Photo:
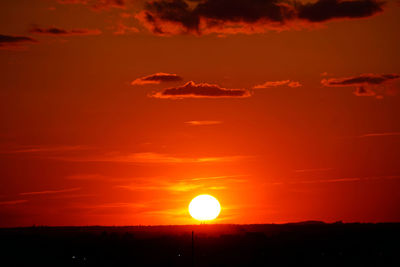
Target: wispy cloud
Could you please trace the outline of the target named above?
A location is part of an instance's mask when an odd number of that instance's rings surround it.
[[[111,8],[125,9],[126,5],[126,1],[124,0],[57,0],[58,3],[63,4],[80,4],[86,6],[87,6],[94,10],[107,10]]]
[[[23,153],[45,153],[60,152],[77,151],[86,150],[90,148],[86,146],[74,145],[76,146],[55,146],[45,145],[43,146],[27,146],[14,148],[0,151],[0,153],[4,154]]]
[[[143,203],[125,202],[112,202],[108,203],[104,203],[92,205],[86,206],[90,208],[101,209],[105,209],[122,208],[126,208],[124,207],[131,208],[143,208],[147,207],[147,205]]]
[[[131,163],[163,163],[167,164],[190,163],[201,163],[224,162],[237,161],[243,159],[248,158],[244,156],[232,156],[210,157],[197,157],[199,158],[189,157],[177,156],[165,154],[149,152],[145,152],[143,153],[139,153],[123,154],[117,153],[106,155],[99,156],[77,157],[53,157],[53,159],[82,162],[108,162]]]
[[[95,181],[102,180],[107,180],[108,177],[102,175],[96,174],[75,174],[77,175],[72,175],[65,177],[66,179],[71,180],[97,180]]]
[[[139,32],[139,29],[133,26],[129,26],[124,24],[125,23],[119,22],[115,28],[115,31],[113,33],[116,35],[123,35],[134,34]]]
[[[374,181],[381,180],[387,180],[400,179],[400,176],[396,175],[393,175],[389,176],[379,176],[359,177],[355,177],[335,178],[328,178],[324,179],[306,180],[295,181],[279,182],[273,182],[272,184],[276,185],[291,184],[318,184],[333,183],[337,183],[358,182]]]
[[[283,80],[281,81],[268,81],[262,84],[254,86],[253,89],[263,89],[276,87],[283,86],[287,86],[293,88],[301,87],[302,85],[300,82],[296,81],[287,80]]]
[[[171,193],[187,192],[199,189],[214,190],[222,190],[226,189],[228,185],[232,185],[234,183],[240,183],[246,180],[238,177],[243,177],[243,175],[231,175],[229,176],[222,176],[200,177],[180,179],[175,179],[167,181],[164,179],[144,179],[136,181],[132,183],[120,185],[115,186],[115,188],[123,189],[133,191],[167,191]]]
[[[335,179],[327,179],[313,180],[309,180],[294,182],[295,183],[311,184],[312,183],[329,183],[346,182],[351,182],[360,181],[363,179],[359,178],[339,178]]]
[[[28,192],[20,193],[19,195],[31,196],[35,195],[39,195],[56,194],[70,192],[78,191],[82,189],[80,188],[69,188],[69,189],[51,190],[36,191],[32,192]]]
[[[98,35],[102,33],[100,30],[96,29],[73,29],[69,30],[53,27],[47,28],[43,28],[35,26],[30,31],[31,33],[44,35],[61,36],[77,36],[94,35]]]
[[[149,75],[144,77],[138,78],[131,82],[131,85],[141,85],[156,84],[172,82],[177,82],[182,81],[182,77],[181,77],[176,74],[165,73],[159,72],[161,73],[157,73]]]
[[[184,123],[194,126],[202,126],[215,125],[222,124],[222,121],[203,120],[195,120],[191,121],[188,121]]]
[[[126,185],[120,185],[116,186],[116,188],[128,190],[133,191],[168,191],[173,193],[174,192],[186,192],[194,190],[203,187],[203,185],[183,181],[167,182],[157,182],[153,181],[152,183],[148,183],[142,184],[133,183]]]
[[[0,205],[5,205],[3,206],[10,205],[15,205],[27,202],[27,200],[10,200],[8,201],[0,201]]]
[[[400,132],[384,132],[380,133],[371,133],[358,136],[361,138],[370,137],[376,137],[393,136],[400,136]]]
[[[330,171],[334,169],[332,168],[315,168],[311,169],[298,169],[293,171],[297,173],[313,172],[321,172]]]
[[[227,175],[225,176],[217,176],[203,177],[191,178],[192,181],[212,180],[226,180],[240,182],[247,181],[244,179],[238,177],[245,177],[248,175]]]

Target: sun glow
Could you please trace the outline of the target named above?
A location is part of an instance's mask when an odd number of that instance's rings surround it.
[[[221,207],[219,201],[214,197],[210,195],[204,194],[193,198],[189,205],[189,212],[192,217],[197,220],[202,221],[206,221],[213,220],[218,217],[219,214],[221,210]]]

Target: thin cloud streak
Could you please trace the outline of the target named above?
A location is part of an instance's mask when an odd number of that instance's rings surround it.
[[[225,176],[215,176],[207,177],[191,178],[192,181],[212,180],[220,180],[241,181],[245,181],[245,179],[238,179],[238,177],[245,177],[248,175],[229,175]]]
[[[0,205],[4,206],[9,205],[15,205],[23,203],[25,203],[28,201],[26,200],[12,200],[8,201],[0,201]]]
[[[96,29],[75,29],[69,30],[53,27],[49,28],[33,27],[30,31],[31,33],[44,35],[57,36],[77,36],[94,35],[98,35],[102,33],[100,30]]]
[[[287,80],[284,80],[280,81],[268,81],[262,84],[254,86],[253,89],[261,89],[272,88],[282,86],[287,86],[291,88],[295,88],[303,86],[302,85],[300,82],[296,81]]]
[[[31,196],[38,195],[56,194],[70,192],[78,191],[82,189],[80,188],[68,188],[70,189],[53,190],[46,190],[42,191],[28,192],[20,193],[19,195]]]
[[[380,176],[362,177],[358,177],[338,178],[328,179],[308,180],[297,181],[281,182],[273,182],[272,184],[276,185],[291,184],[317,184],[336,183],[357,182],[374,181],[383,180],[387,180],[400,179],[400,176],[394,175],[390,176]]]
[[[187,192],[199,189],[210,190],[223,190],[227,188],[227,184],[236,183],[240,183],[245,181],[245,179],[241,179],[236,177],[242,177],[242,175],[234,175],[230,176],[222,176],[206,177],[194,178],[180,179],[168,181],[163,181],[159,179],[149,181],[148,179],[127,184],[123,185],[119,185],[115,186],[115,188],[133,191],[166,191],[172,193]],[[220,183],[223,182],[223,185]]]
[[[382,133],[373,133],[361,135],[360,134],[359,138],[372,137],[376,137],[393,136],[400,136],[400,132],[386,132]]]
[[[165,73],[159,72],[161,73],[157,73],[149,75],[144,77],[138,78],[131,82],[131,85],[152,85],[164,83],[173,82],[178,82],[183,80],[182,77],[181,77],[176,74]]]
[[[298,169],[293,171],[297,173],[313,172],[321,172],[330,171],[334,169],[332,168],[317,168],[313,169]]]
[[[235,156],[213,157],[201,157],[197,158],[189,157],[181,157],[164,154],[149,152],[145,152],[143,153],[135,153],[123,155],[118,154],[114,155],[97,156],[79,157],[51,157],[51,159],[60,160],[80,162],[105,162],[128,163],[142,163],[146,164],[163,163],[167,164],[190,163],[205,163],[222,162],[226,162],[237,161],[248,157],[242,156]]]
[[[102,10],[108,10],[111,8],[124,9],[126,8],[126,4],[125,0],[58,0],[56,1],[60,4],[78,4],[90,7],[91,9],[95,11]]]
[[[222,124],[222,121],[213,121],[209,120],[211,121],[205,120],[200,121],[196,120],[192,120],[194,121],[188,121],[184,123],[194,126],[202,126],[215,125]]]
[[[82,146],[76,145],[78,146],[31,146],[7,150],[0,151],[0,153],[4,154],[23,153],[44,153],[61,152],[76,151],[87,150],[90,148],[86,146]]]

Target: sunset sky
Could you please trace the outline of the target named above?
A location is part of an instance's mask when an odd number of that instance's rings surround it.
[[[40,225],[128,225],[195,224],[188,212],[189,200],[200,194],[211,194],[221,202],[222,211],[215,223],[280,223],[310,220],[364,222],[400,221],[400,1],[363,0],[17,0],[0,0],[0,227]]]

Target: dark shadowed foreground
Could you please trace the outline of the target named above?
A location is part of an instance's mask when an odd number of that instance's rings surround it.
[[[400,224],[356,224],[326,224],[318,222],[277,225],[217,225],[133,227],[37,227],[0,229],[0,266],[192,266],[192,242],[191,231],[194,230],[194,266],[201,266],[396,266],[400,266]]]

